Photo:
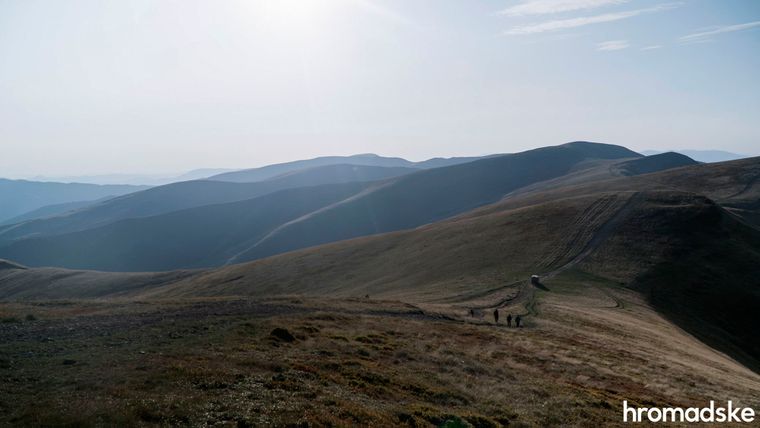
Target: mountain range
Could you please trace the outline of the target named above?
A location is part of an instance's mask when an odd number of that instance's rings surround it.
[[[670,151],[687,156],[697,161],[709,163],[716,162],[720,162],[741,159],[751,157],[747,155],[734,153],[720,150],[704,150],[683,149],[679,150],[672,150]],[[657,150],[645,150],[640,152],[647,156],[665,153],[665,152]]]
[[[583,163],[596,160],[638,158],[639,154],[618,146],[578,142],[513,154],[490,157],[438,168],[418,169],[397,166],[313,165],[328,162],[326,158],[298,163],[306,168],[297,171],[281,172],[294,164],[277,165],[279,175],[256,182],[189,181],[156,187],[109,200],[64,215],[29,221],[0,228],[0,256],[32,266],[59,266],[71,268],[123,271],[166,270],[217,266],[256,259],[300,248],[366,235],[410,228],[437,221],[498,200],[510,192],[530,184],[562,176]],[[361,155],[358,159],[389,164],[399,163],[398,159]],[[328,158],[343,163],[344,158]],[[688,162],[687,157],[673,162]],[[176,248],[182,248],[180,259]]]
[[[250,295],[374,296],[433,304],[467,305],[498,297],[512,282],[536,273],[547,279],[576,271],[621,284],[645,296],[652,305],[684,329],[755,368],[760,354],[752,335],[760,325],[754,309],[760,302],[760,202],[760,157],[704,165],[676,152],[644,156],[617,145],[577,142],[427,169],[404,166],[311,165],[250,183],[209,180],[176,183],[132,193],[61,215],[0,228],[0,257],[8,259],[0,274],[0,299],[136,296],[155,298]],[[66,269],[113,271],[109,273]]]
[[[0,225],[15,217],[21,216],[32,211],[47,207],[45,214],[61,212],[49,206],[71,203],[82,203],[108,197],[117,196],[145,189],[147,186],[115,185],[100,185],[76,183],[39,182],[23,180],[0,179],[0,199],[2,203],[0,207]]]
[[[39,420],[38,396],[54,404],[46,421],[76,421],[80,413],[105,421],[208,421],[207,401],[243,404],[213,415],[249,415],[251,402],[283,421],[297,421],[269,408],[274,393],[301,409],[322,408],[311,420],[334,421],[329,409],[340,408],[342,422],[440,424],[454,415],[474,426],[505,426],[515,421],[543,427],[591,418],[606,426],[619,422],[619,400],[686,406],[712,396],[730,396],[746,402],[760,393],[760,346],[756,338],[760,317],[760,157],[705,164],[675,152],[644,156],[621,146],[584,142],[571,143],[425,168],[407,164],[367,165],[304,162],[246,173],[251,181],[196,180],[158,186],[83,204],[63,203],[70,211],[37,209],[40,216],[0,227],[1,369],[9,380],[0,386],[4,395],[17,394],[23,403],[0,420],[33,422]],[[506,415],[485,396],[512,397],[514,388],[530,395]],[[496,312],[522,317],[521,329],[509,328],[493,317]],[[40,379],[65,379],[53,385],[17,377],[22,371]],[[99,372],[110,373],[102,386],[77,380],[97,378]],[[563,393],[550,415],[541,402]],[[189,405],[159,398],[193,396]],[[135,407],[147,397],[157,400],[153,407]],[[55,400],[78,403],[74,412]],[[114,402],[126,409],[110,417]],[[361,404],[334,399],[355,396]]]

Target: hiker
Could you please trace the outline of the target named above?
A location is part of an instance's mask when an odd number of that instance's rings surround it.
[[[507,323],[508,327],[511,327],[512,318],[512,314],[510,314],[512,313],[508,314],[507,319]]]
[[[473,319],[475,315],[474,314],[474,310],[472,309],[469,310],[470,317],[473,317]]]
[[[517,315],[515,319],[516,327],[519,328],[521,323],[521,316],[519,315]]]
[[[495,309],[494,312],[494,319],[496,324],[498,324],[499,315],[498,310],[499,309]]]

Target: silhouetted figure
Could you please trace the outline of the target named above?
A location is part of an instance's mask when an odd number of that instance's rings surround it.
[[[499,317],[498,309],[495,309],[494,312],[494,317],[495,323],[499,324],[498,323]]]
[[[507,323],[508,327],[511,327],[512,319],[512,314],[510,314],[512,313],[508,314],[507,318],[505,319],[507,319]]]
[[[516,327],[519,328],[521,323],[521,316],[519,315],[517,315],[515,319]]]
[[[474,317],[475,316],[474,314],[474,310],[472,309],[470,309],[469,312],[470,317]]]

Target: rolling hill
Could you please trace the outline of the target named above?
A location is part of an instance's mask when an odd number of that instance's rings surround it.
[[[435,304],[489,302],[509,297],[521,280],[533,273],[560,275],[578,270],[615,283],[626,284],[644,295],[654,307],[696,336],[753,366],[760,354],[751,340],[752,329],[760,328],[754,309],[760,302],[757,268],[760,264],[760,232],[735,205],[760,200],[760,157],[722,163],[691,165],[643,175],[607,177],[592,181],[572,180],[564,188],[549,180],[548,188],[514,193],[496,203],[418,228],[337,242],[209,271],[199,271],[178,280],[148,289],[130,289],[142,296],[178,298],[196,296],[244,295],[264,296],[290,294],[348,297],[365,295]],[[130,240],[140,251],[110,256],[127,259],[146,252],[146,260],[173,250],[160,242],[176,240],[177,248],[200,248],[174,235],[162,235],[163,224],[151,228],[159,244],[154,253],[138,239]],[[202,208],[210,213],[179,212],[166,219],[164,224],[181,224],[225,212],[241,212],[222,205]],[[354,196],[344,203],[342,194],[335,194],[336,207],[318,209],[316,215],[350,203],[385,187],[348,190]],[[1,299],[14,298],[17,289],[7,272],[0,280]],[[232,228],[226,236],[212,226],[209,233],[225,244],[251,226]],[[258,236],[243,243],[238,239],[236,251],[282,227],[259,228]],[[44,296],[46,292],[36,290],[27,282],[26,297]],[[98,281],[92,281],[88,293],[98,294]],[[27,248],[29,258],[45,246]],[[42,284],[56,284],[55,275],[50,275]],[[216,254],[220,245],[212,244],[207,254]],[[274,194],[269,198],[286,200],[286,194]],[[251,209],[260,203],[240,202]],[[610,170],[604,163],[595,168]],[[77,262],[84,263],[92,253]],[[132,233],[127,227],[124,237]]]
[[[273,211],[300,205],[304,192],[287,192],[278,197],[279,204],[270,206],[263,200],[216,207],[208,206],[221,199],[249,198],[281,188],[338,179],[356,179],[358,171],[365,171],[364,177],[376,178],[381,170],[383,175],[405,173],[407,169],[367,169],[372,167],[331,166],[305,170],[258,183],[190,182],[163,186],[115,200],[66,216],[27,223],[0,230],[0,255],[33,266],[54,266],[91,269],[136,271],[186,268],[227,264],[260,258],[291,250],[359,236],[415,227],[443,219],[498,200],[508,193],[523,186],[566,174],[580,163],[595,159],[630,159],[640,155],[618,146],[589,143],[573,143],[565,145],[488,158],[462,164],[419,171],[382,181],[357,195],[359,187],[345,195],[342,203],[316,204],[311,212],[302,212],[294,218],[279,216]],[[260,236],[261,229],[248,225],[237,231],[234,240],[218,239],[228,235],[209,225],[227,225],[232,218],[246,218],[253,206],[269,217],[283,219],[281,223],[266,223],[272,228]],[[156,234],[166,236],[168,246],[188,255],[185,259],[175,257],[176,251],[151,251],[146,247],[158,248]],[[187,207],[188,203],[207,205],[178,215],[160,213]],[[198,256],[208,252],[216,254],[213,258]],[[336,194],[341,194],[342,185],[336,184]],[[151,216],[138,222],[137,216]],[[182,237],[185,246],[175,244]],[[336,173],[325,175],[325,169]],[[209,233],[213,229],[221,235]]]
[[[195,207],[246,200],[274,192],[297,187],[368,181],[394,177],[416,171],[409,168],[392,168],[365,166],[339,165],[329,165],[289,173],[257,183],[233,183],[210,181],[187,181],[160,186],[87,206],[83,209],[57,216],[0,227],[0,245],[28,237],[40,237],[63,234],[101,227],[120,220],[152,216]]]
[[[92,205],[99,203],[106,199],[111,199],[109,197],[88,201],[76,201],[50,205],[47,205],[6,220],[4,222],[0,222],[0,226],[20,223],[32,220],[56,216]]]
[[[393,157],[384,157],[373,154],[361,154],[350,156],[330,156],[270,165],[258,168],[247,169],[215,175],[208,179],[212,180],[234,182],[254,182],[266,180],[284,174],[300,170],[324,166],[339,165],[371,166],[378,167],[427,169],[455,165],[481,159],[480,157],[435,158],[419,162],[413,162],[405,159]]]
[[[698,406],[715,397],[729,397],[750,406],[760,390],[760,349],[755,339],[760,323],[760,232],[746,217],[760,197],[760,158],[713,164],[695,164],[631,176],[631,159],[583,158],[563,176],[522,186],[494,203],[410,229],[340,241],[221,268],[152,273],[116,273],[28,267],[0,260],[0,341],[4,357],[0,370],[10,381],[0,385],[0,393],[17,399],[0,420],[26,423],[92,420],[121,424],[227,421],[297,423],[305,418],[317,424],[420,425],[456,423],[482,426],[619,425],[621,400],[651,407]],[[156,224],[155,244],[160,251],[184,254],[194,238],[162,234],[167,225],[188,221],[212,235],[224,235],[218,223],[196,223],[192,216],[216,218],[226,212],[251,212],[245,225],[230,228],[225,240],[235,239],[245,230],[263,225],[270,219],[262,207],[303,200],[302,212],[311,211],[308,200],[323,191],[339,202],[306,214],[309,219],[413,176],[420,172],[380,183],[343,184],[362,187],[347,200],[330,185],[277,192],[252,200],[169,213],[165,224]],[[523,328],[508,328],[492,319],[493,310],[522,316]],[[88,381],[102,370],[110,373],[105,383]],[[51,411],[39,414],[40,400]],[[538,284],[529,280],[531,274],[541,275]],[[53,376],[61,382],[34,381]],[[230,226],[237,217],[220,218]],[[119,222],[145,221],[165,215]],[[664,165],[657,159],[642,164]]]
[[[685,166],[695,165],[699,163],[689,157],[678,153],[670,152],[649,156],[621,163],[616,167],[625,175],[637,175],[650,173]]]
[[[563,145],[532,150],[515,154],[492,157],[454,166],[427,170],[399,178],[358,198],[290,224],[253,246],[230,263],[252,260],[300,248],[366,235],[410,228],[437,221],[497,201],[509,193],[525,186],[566,175],[585,162],[602,159],[622,159],[637,158],[642,156],[620,146],[583,142],[576,142]]]
[[[703,195],[675,190],[646,190],[646,185],[639,182],[627,191],[605,191],[603,186],[577,196],[549,195],[538,201],[531,195],[506,200],[487,212],[476,212],[416,229],[340,242],[203,273],[148,292],[153,297],[240,295],[268,296],[288,294],[354,297],[366,294],[379,298],[436,304],[451,303],[462,306],[492,306],[501,302],[529,304],[531,291],[518,285],[533,273],[542,274],[551,289],[551,278],[580,272],[618,284],[624,284],[641,293],[652,306],[687,331],[752,368],[760,370],[760,348],[754,338],[760,322],[756,309],[760,303],[760,232],[729,211]]]
[[[0,223],[17,216],[50,205],[82,201],[90,201],[106,197],[122,195],[145,189],[146,186],[112,185],[101,185],[73,183],[40,182],[21,180],[14,180],[0,179],[0,199],[2,203],[0,207]]]
[[[720,150],[702,150],[682,149],[680,150],[672,150],[672,152],[678,153],[689,157],[697,161],[709,163],[730,161],[752,157],[751,155],[738,154]],[[665,152],[654,150],[645,150],[640,152],[647,156],[660,154]]]
[[[82,269],[93,269],[111,271],[150,271],[217,266],[277,228],[300,217],[340,202],[359,193],[369,185],[362,183],[346,183],[285,190],[243,201],[211,205],[173,212],[163,215],[128,219],[84,231],[15,241],[3,248],[3,252],[12,255],[11,259],[24,262],[31,266],[61,266]]]
[[[361,154],[349,156],[329,156],[270,165],[257,168],[246,169],[219,174],[209,177],[208,180],[231,182],[246,183],[262,181],[285,174],[305,169],[334,165],[350,165],[363,166],[386,167],[396,168],[400,167],[409,168],[413,167],[413,162],[400,158],[395,158],[384,157],[373,154]]]
[[[760,302],[760,285],[757,268],[760,264],[760,233],[711,200],[693,193],[668,190],[596,191],[572,197],[549,197],[537,202],[529,195],[502,202],[488,213],[478,211],[415,229],[354,239],[283,254],[248,263],[211,270],[167,275],[167,279],[143,280],[141,274],[132,274],[140,283],[131,283],[125,275],[43,268],[0,272],[0,299],[130,296],[145,299],[174,299],[194,297],[296,295],[310,297],[356,298],[363,295],[448,308],[528,307],[528,315],[536,303],[534,289],[525,279],[532,274],[541,274],[550,293],[554,282],[577,277],[625,285],[639,293],[656,309],[690,333],[752,368],[759,369],[760,352],[753,338],[760,321],[755,309]]]

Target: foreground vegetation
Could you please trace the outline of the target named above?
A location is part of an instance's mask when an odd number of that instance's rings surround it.
[[[760,377],[680,331],[650,309],[636,294],[590,276],[573,273],[554,280],[549,288],[535,290],[525,328],[517,329],[494,324],[489,312],[479,311],[474,318],[458,306],[421,306],[368,299],[325,300],[316,298],[244,299],[203,299],[164,301],[62,301],[3,304],[0,308],[0,425],[158,425],[257,426],[265,424],[306,426],[397,425],[420,426],[574,426],[612,425],[620,423],[622,399],[643,405],[686,406],[723,398],[750,405],[760,392]],[[501,311],[520,313],[526,302],[518,306],[505,305]]]

